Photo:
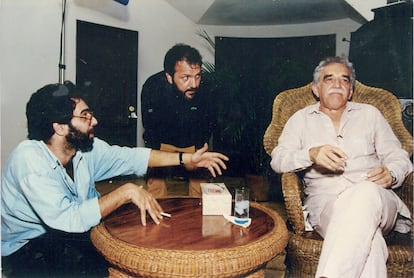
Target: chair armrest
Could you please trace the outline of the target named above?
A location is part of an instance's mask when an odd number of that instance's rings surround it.
[[[395,192],[407,206],[411,214],[412,223],[411,230],[411,238],[414,239],[414,231],[413,210],[413,173],[410,173],[405,179],[402,185],[398,188],[394,190]]]
[[[397,188],[395,191],[397,194],[401,199],[408,207],[411,213],[412,211],[413,213],[413,173],[410,173],[405,179],[401,187]]]
[[[297,234],[301,234],[305,233],[305,224],[303,215],[301,194],[302,188],[302,184],[300,179],[297,174],[293,173],[282,173],[282,190],[285,203],[286,211],[288,220],[292,226],[293,232]]]

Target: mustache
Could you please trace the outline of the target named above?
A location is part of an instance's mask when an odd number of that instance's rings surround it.
[[[346,94],[345,90],[341,89],[332,89],[334,90],[330,90],[328,93],[328,94],[332,94],[337,93],[344,95]]]
[[[190,88],[186,90],[185,89],[184,93],[190,92],[194,92],[195,94],[198,90],[198,88]]]

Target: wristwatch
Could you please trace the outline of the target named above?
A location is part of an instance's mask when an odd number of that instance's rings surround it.
[[[183,156],[183,152],[179,152],[179,162],[180,166],[183,166],[184,165]]]
[[[389,171],[391,175],[392,179],[391,186],[393,186],[397,184],[397,179],[393,171]]]

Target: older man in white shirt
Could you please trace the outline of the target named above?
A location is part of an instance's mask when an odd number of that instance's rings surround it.
[[[398,215],[407,220],[410,216],[409,210],[392,189],[400,186],[404,179],[412,170],[412,163],[380,111],[371,105],[351,102],[355,72],[351,63],[345,58],[333,57],[323,61],[315,68],[313,92],[320,101],[295,113],[288,121],[279,139],[278,146],[273,150],[271,165],[276,172],[304,171],[305,191],[307,196],[305,204],[309,212],[309,220],[314,229],[324,238],[323,246],[316,277],[386,277],[387,248],[383,235],[388,233],[394,228],[401,232],[409,232],[409,225],[396,225]]]

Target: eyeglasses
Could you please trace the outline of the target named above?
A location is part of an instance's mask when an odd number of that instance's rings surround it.
[[[91,121],[94,116],[94,113],[91,111],[86,111],[80,116],[74,115],[71,117],[76,118],[81,118],[86,120]]]

